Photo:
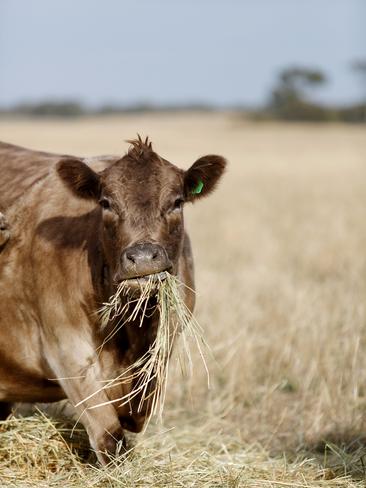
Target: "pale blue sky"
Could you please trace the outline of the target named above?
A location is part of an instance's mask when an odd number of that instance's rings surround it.
[[[361,96],[362,87],[348,67],[353,59],[366,58],[366,0],[360,0],[80,0],[0,0],[0,105],[4,106],[24,101],[34,101],[55,97],[60,99],[71,98],[93,105],[111,102],[130,104],[137,102],[178,103],[201,101],[221,105],[237,103],[251,105],[263,102],[280,68],[294,63],[322,68],[329,74],[330,84],[318,91],[318,97],[324,101],[343,103],[355,100]]]

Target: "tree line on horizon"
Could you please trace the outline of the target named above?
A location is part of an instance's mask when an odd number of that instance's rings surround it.
[[[321,86],[326,84],[328,80],[324,72],[320,70],[306,67],[291,67],[283,69],[280,73],[266,105],[262,108],[253,112],[254,118],[261,119],[273,119],[293,121],[318,121],[327,122],[336,121],[360,123],[366,123],[366,60],[353,63],[351,67],[355,74],[360,77],[364,87],[364,94],[363,99],[356,103],[341,107],[326,105],[314,102],[309,93]]]
[[[254,120],[312,121],[331,122],[335,121],[357,123],[366,123],[366,59],[352,63],[352,69],[361,79],[365,88],[363,99],[347,106],[333,106],[321,104],[313,101],[311,95],[317,88],[326,84],[328,80],[326,74],[321,70],[307,67],[295,66],[286,67],[279,74],[274,86],[271,91],[266,103],[261,107],[254,109],[250,109],[237,106],[227,108],[238,112],[242,112]],[[218,108],[213,105],[202,103],[160,105],[142,103],[126,106],[114,104],[104,105],[98,108],[90,108],[77,101],[67,101],[47,100],[37,103],[22,103],[7,109],[0,109],[0,116],[5,115],[36,117],[74,117],[106,115],[130,113],[138,113],[158,111],[171,112],[196,110],[203,111],[212,111]]]

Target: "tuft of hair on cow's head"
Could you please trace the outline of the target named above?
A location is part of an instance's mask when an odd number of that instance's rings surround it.
[[[76,159],[65,158],[59,161],[56,166],[57,173],[66,186],[71,190],[74,195],[81,198],[94,199],[98,199],[100,195],[101,191],[100,178],[98,174],[96,173],[88,166],[80,160]]]
[[[156,155],[153,150],[152,143],[147,136],[144,141],[138,133],[137,139],[126,140],[126,142],[130,144],[130,148],[128,149],[127,156],[136,161],[137,162],[141,162],[146,161],[151,157]]]
[[[184,179],[184,186],[185,200],[188,201],[196,201],[195,200],[206,196],[212,192],[217,186],[218,182],[225,170],[227,162],[222,156],[214,155],[207,155],[200,158],[185,172]]]

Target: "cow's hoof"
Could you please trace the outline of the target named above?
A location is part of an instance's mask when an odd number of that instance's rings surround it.
[[[10,236],[9,226],[7,221],[4,215],[0,212],[0,247],[1,247],[9,240]]]
[[[112,461],[116,457],[123,455],[127,452],[127,445],[125,436],[122,429],[119,429],[112,434],[106,433],[101,441],[98,446],[98,450],[96,451],[97,457],[99,461],[102,465],[106,465]]]

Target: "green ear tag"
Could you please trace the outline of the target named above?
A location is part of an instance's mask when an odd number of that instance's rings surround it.
[[[191,193],[195,195],[196,194],[200,194],[202,190],[204,185],[202,180],[200,178],[196,186],[192,191]]]

